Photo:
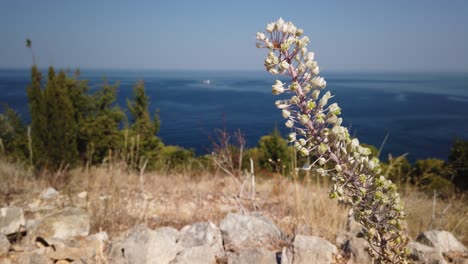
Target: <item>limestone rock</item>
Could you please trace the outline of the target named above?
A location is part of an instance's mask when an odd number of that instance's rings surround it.
[[[0,234],[0,257],[6,256],[8,253],[10,247],[10,243],[6,236],[2,234]]]
[[[81,199],[86,199],[88,194],[87,193],[86,191],[82,191],[84,192],[81,192],[76,196]]]
[[[353,236],[350,240],[347,241],[343,248],[346,253],[350,255],[350,259],[349,264],[362,264],[373,263],[373,261],[365,250],[365,249],[368,245],[367,241],[364,239]]]
[[[109,252],[109,263],[121,264],[132,263],[168,263],[173,260],[176,256],[184,248],[177,244],[178,235],[178,231],[172,228],[166,227],[161,228],[154,231],[142,225],[133,228],[126,237],[115,239],[117,240],[112,241]]]
[[[200,246],[206,246],[211,251],[218,257],[222,257],[224,254],[223,244],[221,232],[219,228],[214,224],[210,222],[201,222],[186,226],[180,230],[180,237],[178,242],[182,247],[188,248]]]
[[[283,234],[275,224],[265,217],[257,215],[244,215],[229,213],[223,220],[220,225],[226,250],[240,251],[240,249],[259,247],[259,246],[268,247],[274,247],[274,245],[283,240]]]
[[[185,248],[178,254],[174,260],[169,263],[173,264],[216,264],[216,257],[211,247],[207,246],[194,246],[196,247]],[[157,263],[163,263],[162,261]]]
[[[24,214],[22,209],[18,207],[6,207],[4,208],[0,208],[0,234],[7,235],[16,233],[20,231],[21,227],[25,226],[25,221]]]
[[[82,209],[69,207],[62,210],[48,215],[43,218],[34,228],[33,235],[33,239],[37,239],[39,237],[47,241],[50,239],[55,238],[65,240],[75,237],[84,237],[89,234],[90,224],[90,216],[81,210]]]
[[[454,259],[452,263],[455,264],[468,264],[468,258],[458,258]]]
[[[445,264],[447,263],[444,258],[440,250],[437,249],[432,247],[427,246],[417,242],[411,241],[413,242],[408,243],[408,246],[407,246],[410,251],[410,258],[417,264],[419,263],[422,264],[426,263],[431,264]]]
[[[14,263],[19,263],[38,264],[53,264],[54,262],[46,257],[46,256],[39,254],[35,252],[26,252],[22,254],[20,254],[20,255]]]
[[[464,253],[468,252],[467,248],[453,236],[454,235],[447,231],[437,230],[431,230],[423,233],[418,236],[416,240],[417,241],[425,245],[439,249],[443,253],[451,251]]]
[[[86,247],[88,252],[92,252],[94,254],[92,255],[103,254],[105,245],[108,241],[108,236],[106,232],[100,232],[87,237],[84,241]]]
[[[257,248],[247,249],[242,251],[237,254],[232,254],[228,256],[228,264],[243,264],[247,263],[264,264],[272,264],[277,263],[276,255],[275,253],[264,248],[259,247],[261,248]]]
[[[59,193],[58,191],[51,187],[49,187],[41,193],[41,198],[44,200],[50,200],[55,198],[58,197]]]
[[[294,250],[294,258],[293,264],[321,263],[325,264],[328,263],[332,263],[333,255],[338,253],[336,246],[332,244],[328,241],[322,238],[314,236],[305,236],[299,235],[295,237],[293,244]]]
[[[87,248],[82,245],[79,241],[74,240],[70,240],[66,241],[59,239],[55,238],[51,238],[47,242],[51,243],[46,247],[39,251],[50,259],[54,261],[67,260],[75,261],[86,260],[94,257],[94,252],[91,250],[87,250]]]

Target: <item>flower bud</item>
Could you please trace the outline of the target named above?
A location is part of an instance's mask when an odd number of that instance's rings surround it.
[[[306,148],[302,147],[300,151],[301,155],[306,156],[310,155],[309,154],[309,150]]]
[[[287,61],[283,60],[280,64],[279,66],[281,68],[279,69],[286,70],[289,68],[289,63]]]
[[[304,138],[300,138],[299,141],[298,141],[301,146],[305,146],[307,143],[307,142]]]
[[[329,106],[329,111],[335,115],[337,115],[341,114],[341,109],[338,105],[337,103],[334,103]]]
[[[320,91],[318,90],[314,90],[312,93],[312,98],[313,100],[317,100],[320,94]]]
[[[320,165],[324,165],[326,162],[325,158],[321,157],[318,159],[319,166]]]
[[[283,118],[289,118],[291,114],[291,112],[289,110],[285,109],[284,110],[283,108],[282,113]]]
[[[294,121],[290,119],[285,123],[285,125],[286,127],[291,128],[294,126]]]
[[[318,147],[318,153],[321,155],[326,154],[324,153],[328,150],[328,146],[323,143],[321,143]]]
[[[310,99],[307,103],[307,108],[310,110],[314,109],[316,106],[316,105],[315,101],[311,100]]]
[[[335,167],[335,169],[337,172],[341,172],[342,170],[341,164],[340,166],[338,163]]]
[[[293,96],[292,98],[291,96],[291,103],[294,104],[299,104],[300,101],[298,97],[297,96]]]
[[[277,69],[275,68],[270,68],[268,71],[272,74],[276,75],[277,74],[279,73]]]
[[[308,123],[310,119],[309,115],[304,114],[300,116],[300,122],[305,125],[306,124]]]
[[[296,140],[296,133],[292,132],[294,133],[289,133],[288,138],[290,143],[291,142],[292,142]]]

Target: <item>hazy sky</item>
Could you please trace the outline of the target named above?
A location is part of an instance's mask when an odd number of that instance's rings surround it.
[[[39,66],[44,67],[52,64],[57,67],[75,68],[136,69],[233,69],[262,70],[265,52],[255,48],[255,32],[264,30],[265,25],[281,16],[301,27],[311,40],[310,49],[315,51],[322,71],[344,70],[349,71],[369,70],[382,71],[468,71],[468,1],[463,0],[437,1],[424,0],[362,1],[270,1],[242,0],[132,1],[83,1],[16,0],[0,2],[0,68],[23,68],[31,65],[31,55],[25,47],[25,39],[31,37]]]

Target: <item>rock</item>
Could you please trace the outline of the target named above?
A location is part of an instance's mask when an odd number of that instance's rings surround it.
[[[183,247],[177,244],[178,235],[178,231],[173,228],[166,227],[160,228],[154,231],[142,225],[133,228],[126,237],[113,240],[110,246],[109,263],[121,264],[132,263],[168,263],[173,260],[179,252],[183,250]]]
[[[437,249],[432,247],[427,246],[417,242],[411,241],[413,242],[409,242],[407,247],[410,251],[410,259],[411,259],[417,264],[417,263],[424,264],[426,263],[431,264],[445,264],[447,263],[444,258],[440,250]]]
[[[419,235],[416,239],[416,241],[428,246],[437,248],[443,253],[451,251],[464,253],[468,252],[467,248],[453,236],[454,235],[447,231],[435,230],[430,230],[432,231],[427,231]]]
[[[241,251],[240,249],[252,248],[261,246],[264,247],[275,247],[278,242],[282,241],[284,236],[275,224],[263,216],[255,215],[244,215],[229,213],[223,220],[220,225],[220,227],[223,237],[225,248],[227,250]]]
[[[77,195],[78,198],[83,199],[87,198],[87,192],[85,191],[81,192]]]
[[[44,200],[50,200],[56,198],[59,194],[59,192],[58,191],[51,187],[49,187],[41,193],[41,198]]]
[[[360,264],[373,263],[373,261],[365,250],[366,247],[368,247],[368,242],[364,239],[353,236],[351,239],[346,242],[343,248],[346,253],[350,255],[350,259],[349,264]]]
[[[21,228],[21,227],[25,226],[25,220],[24,216],[23,209],[22,209],[18,207],[6,207],[4,208],[0,208],[0,234],[7,235],[13,234],[19,232]]]
[[[69,260],[74,261],[87,260],[95,256],[94,251],[89,250],[85,247],[78,241],[74,240],[70,240],[66,241],[56,238],[52,238],[47,242],[50,242],[49,246],[42,248],[41,252],[50,259],[54,261],[54,262],[62,260]]]
[[[276,255],[275,253],[264,248],[259,247],[261,248],[255,248],[244,250],[242,251],[237,254],[232,254],[228,256],[228,264],[243,264],[247,263],[264,264],[273,264],[277,263]]]
[[[169,263],[173,264],[216,264],[217,259],[211,247],[207,246],[194,246],[196,247],[185,248],[178,254],[174,260]]]
[[[221,257],[224,255],[224,251],[222,237],[220,229],[214,224],[210,222],[201,222],[186,226],[180,230],[180,237],[178,243],[182,246],[186,248],[201,246],[205,246],[209,248],[217,257]]]
[[[351,232],[347,231],[338,231],[335,241],[335,245],[336,245],[340,248],[344,248],[344,247],[348,241],[356,235],[353,235]]]
[[[16,261],[12,263],[19,263],[38,264],[53,264],[54,262],[46,257],[46,256],[39,254],[35,252],[26,252],[22,254],[20,254],[20,255]]]
[[[69,207],[62,210],[48,215],[43,218],[34,228],[32,239],[36,239],[39,237],[47,241],[50,239],[55,238],[65,240],[75,237],[84,237],[89,234],[90,224],[90,216],[80,209],[76,208]]]
[[[295,237],[293,244],[294,250],[293,264],[321,263],[332,263],[333,255],[338,253],[338,251],[335,245],[332,244],[328,241],[322,238],[314,236],[305,236],[299,235]]]
[[[88,251],[94,253],[94,255],[101,254],[103,254],[105,245],[108,241],[108,236],[106,232],[101,232],[88,236],[85,240],[85,245]]]
[[[458,258],[454,259],[452,263],[455,264],[468,264],[468,258]]]
[[[10,248],[10,243],[6,236],[2,234],[0,234],[0,257],[6,256],[7,255]]]

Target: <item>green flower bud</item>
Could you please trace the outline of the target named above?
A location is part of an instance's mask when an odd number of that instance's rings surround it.
[[[324,153],[328,150],[328,146],[323,143],[321,143],[318,147],[318,153],[321,155],[326,154]]]
[[[313,110],[316,106],[316,105],[315,101],[311,100],[310,99],[307,103],[307,107],[309,110]]]

